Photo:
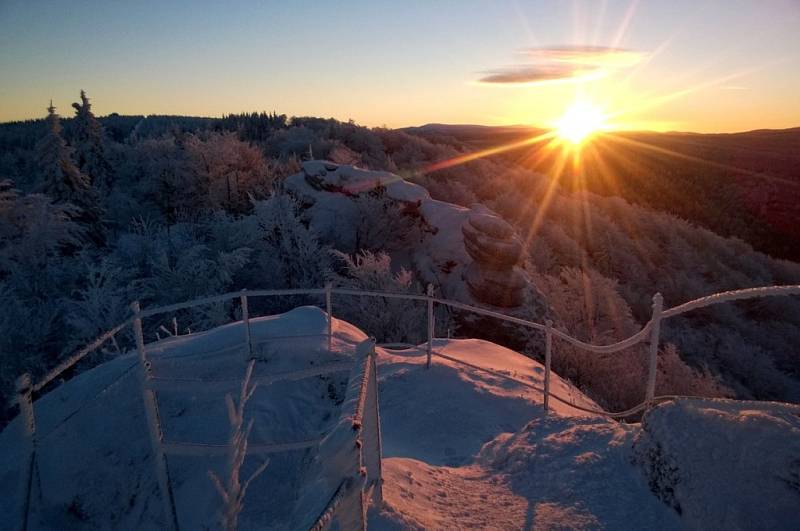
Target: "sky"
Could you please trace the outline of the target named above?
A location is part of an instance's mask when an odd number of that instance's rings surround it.
[[[399,127],[435,123],[552,125],[576,99],[603,110],[617,128],[719,132],[800,126],[800,0],[591,0],[331,1],[184,1],[0,0],[0,122],[42,117],[51,99],[61,115],[69,116],[82,88],[89,94],[96,114],[175,114],[213,116],[242,111],[274,111],[288,115],[332,117],[371,126]]]

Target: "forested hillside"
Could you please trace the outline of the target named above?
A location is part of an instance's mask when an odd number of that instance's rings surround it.
[[[730,134],[619,132],[598,136],[584,148],[580,170],[561,177],[562,185],[572,190],[587,190],[605,196],[618,196],[635,203],[672,214],[703,226],[721,235],[739,237],[759,250],[776,257],[800,261],[800,226],[797,222],[800,217],[800,128],[780,130],[762,130]],[[453,126],[433,124],[406,130],[436,143],[459,146],[463,149],[480,149],[509,144],[540,134],[543,130],[521,127]],[[559,154],[540,143],[496,155],[506,164],[553,175]]]
[[[660,290],[669,306],[717,291],[761,285],[800,283],[800,265],[761,254],[741,240],[726,238],[666,213],[630,204],[626,199],[573,190],[505,156],[478,160],[431,172],[430,165],[472,151],[469,142],[438,136],[433,140],[401,130],[373,129],[327,119],[260,113],[232,115],[220,119],[173,116],[93,116],[89,99],[82,93],[72,118],[61,120],[52,106],[45,120],[0,125],[0,294],[4,310],[0,315],[0,391],[7,400],[15,377],[26,370],[39,375],[68,354],[129,315],[128,303],[138,299],[147,307],[240,289],[322,286],[326,281],[412,291],[422,290],[416,271],[402,269],[380,251],[414,244],[410,231],[400,231],[393,242],[384,231],[364,230],[357,249],[338,249],[311,228],[305,206],[283,188],[285,178],[301,171],[301,160],[312,158],[390,171],[425,187],[434,198],[462,205],[482,202],[512,223],[525,240],[525,273],[559,323],[573,335],[599,343],[624,338],[648,320],[652,295]],[[800,341],[800,300],[778,299],[736,304],[697,312],[668,324],[661,358],[665,375],[662,391],[800,401],[800,368],[795,351]],[[608,360],[557,347],[556,368],[607,408],[640,402],[644,353],[638,347]],[[188,312],[177,319],[180,330],[202,330],[228,320],[234,309],[224,306]],[[391,211],[382,195],[366,195],[358,200],[366,222],[381,223],[380,213],[413,215]],[[384,308],[385,315],[364,316],[383,323],[384,341],[401,332],[390,312],[405,313],[405,308]],[[252,309],[257,314],[279,311],[308,301],[298,298]],[[104,354],[108,358],[128,347],[123,337]],[[341,308],[342,313],[359,325],[358,308]],[[528,354],[537,355],[541,338],[532,338]],[[700,201],[695,192],[686,191],[686,204]],[[731,227],[750,218],[732,216]]]

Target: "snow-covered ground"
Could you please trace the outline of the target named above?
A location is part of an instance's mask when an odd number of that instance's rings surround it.
[[[625,425],[554,402],[550,414],[543,414],[540,393],[513,381],[437,355],[427,370],[424,347],[402,351],[378,350],[380,402],[383,444],[384,506],[369,510],[369,526],[374,529],[551,529],[560,528],[658,529],[715,527],[751,529],[762,527],[799,529],[800,406],[709,401],[685,401],[652,409],[643,425]],[[33,529],[159,529],[161,510],[133,354],[127,355],[81,375],[35,402],[41,440],[31,513]],[[344,370],[331,375],[260,387],[248,405],[248,413],[255,421],[252,443],[277,443],[318,437],[334,426],[349,374]],[[330,494],[320,491],[322,469],[311,448],[270,455],[270,465],[248,490],[241,528],[297,529],[309,526]],[[327,351],[325,314],[317,308],[303,307],[279,316],[251,320],[259,360],[256,376],[351,360],[356,346],[367,335],[346,322],[334,321],[334,352]],[[189,378],[239,378],[245,370],[241,324],[235,323],[204,333],[165,340],[149,347],[156,375]],[[228,432],[222,389],[159,392],[159,401],[166,439],[223,443]],[[206,473],[210,469],[222,472],[224,457],[169,457],[180,525],[185,529],[214,529],[220,501]],[[541,365],[515,352],[482,340],[435,340],[435,352],[525,382],[541,384],[544,374]],[[18,507],[16,488],[21,466],[20,423],[15,420],[0,435],[0,515],[15,515]],[[586,407],[595,405],[579,391],[554,375],[552,390]],[[16,528],[15,518],[2,517],[0,528]],[[245,470],[258,466],[258,458],[248,458]]]
[[[650,493],[646,479],[631,462],[631,445],[638,428],[627,426],[553,402],[550,414],[543,414],[540,393],[499,377],[435,356],[430,370],[424,369],[424,350],[405,355],[387,354],[381,357],[381,413],[384,442],[385,508],[371,514],[370,527],[377,529],[410,529],[479,528],[483,529],[622,528],[679,528],[679,516]],[[504,373],[516,379],[541,384],[544,370],[538,363],[495,344],[477,340],[437,340],[436,350],[456,359]],[[557,377],[552,382],[552,391],[584,406],[598,407],[570,385]]]
[[[141,391],[137,376],[137,356],[130,354],[86,372],[35,402],[38,437],[38,470],[31,503],[31,529],[109,528],[126,529],[161,529],[162,512]],[[172,338],[147,346],[155,377],[229,379],[231,385],[158,390],[158,401],[165,441],[225,444],[229,433],[224,397],[227,392],[236,396],[246,367],[243,349],[244,329],[239,322],[201,333]],[[344,394],[350,368],[329,375],[260,386],[247,404],[246,415],[255,420],[250,444],[284,443],[319,438],[334,426]],[[327,319],[318,308],[302,307],[282,315],[252,319],[252,332],[258,358],[253,377],[288,372],[352,359],[356,344],[367,336],[345,322],[337,322],[332,354],[327,349]],[[241,522],[243,528],[275,527],[282,530],[310,526],[333,492],[308,493],[304,487],[315,483],[321,470],[310,449],[269,454],[269,467],[251,484]],[[169,456],[169,466],[181,529],[215,529],[220,499],[207,474],[212,469],[224,478],[225,455],[216,457]],[[12,491],[0,498],[0,514],[11,516],[0,519],[0,529],[16,529],[19,500],[15,489],[23,460],[19,443],[21,426],[18,418],[0,434],[0,484]],[[244,477],[261,462],[256,455],[245,462]]]

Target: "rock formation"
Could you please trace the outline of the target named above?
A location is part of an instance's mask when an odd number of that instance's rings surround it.
[[[484,303],[505,308],[516,307],[522,304],[527,283],[523,275],[516,266],[522,254],[522,243],[514,231],[513,227],[482,205],[474,205],[463,224],[462,229],[466,251],[473,260],[464,273],[464,278],[472,295],[478,300]]]
[[[513,228],[495,213],[480,204],[468,208],[431,198],[426,189],[389,172],[368,170],[326,161],[305,161],[301,172],[287,178],[284,187],[304,205],[307,218],[321,240],[345,252],[358,251],[357,230],[363,219],[356,198],[379,188],[382,196],[396,204],[404,217],[415,225],[413,238],[386,247],[394,263],[413,270],[422,285],[434,284],[436,296],[472,305],[484,306],[518,318],[543,323],[548,317],[548,311],[541,294],[517,266],[523,253],[523,244]],[[523,332],[519,325],[452,308],[450,315],[457,324],[456,334],[485,339],[530,353],[544,342],[535,342],[530,346],[530,334]]]

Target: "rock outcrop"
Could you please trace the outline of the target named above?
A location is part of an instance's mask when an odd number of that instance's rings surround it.
[[[381,188],[385,189],[386,195],[393,200],[403,203],[418,203],[431,198],[426,189],[416,184],[410,183],[390,172],[366,170],[352,166],[336,164],[328,161],[307,161],[302,164],[303,177],[308,184],[316,190],[343,194],[347,196],[357,196]]]
[[[363,204],[358,206],[358,199],[380,190],[380,196],[397,206],[401,217],[415,225],[410,239],[388,230],[389,240],[384,248],[390,255],[393,263],[414,271],[422,285],[433,284],[437,296],[473,305],[484,306],[521,319],[542,322],[549,316],[544,299],[516,264],[521,261],[524,247],[515,230],[495,213],[480,204],[469,208],[431,198],[426,189],[399,176],[385,171],[372,171],[325,161],[305,161],[302,166],[302,171],[286,178],[284,186],[305,207],[305,215],[321,240],[345,252],[353,252],[359,248],[356,232],[363,221]],[[483,338],[519,350],[526,349],[530,354],[529,336],[517,324],[452,308],[451,316],[457,324],[456,333],[463,336]]]
[[[467,253],[473,260],[464,273],[464,278],[472,295],[483,303],[506,308],[516,307],[522,304],[527,283],[524,276],[517,267],[522,254],[522,243],[514,231],[513,227],[483,205],[474,205],[461,228]]]
[[[540,320],[545,312],[540,296],[517,265],[522,260],[523,244],[513,227],[492,211],[480,204],[468,208],[432,199],[425,188],[386,171],[372,171],[325,161],[308,161],[303,163],[302,172],[287,178],[285,186],[306,208],[311,224],[323,240],[342,250],[357,249],[356,230],[364,215],[357,207],[357,198],[379,190],[385,199],[398,206],[400,214],[415,224],[417,236],[410,242],[393,242],[390,251],[394,263],[406,264],[416,272],[423,284],[433,283],[441,297],[499,308],[520,318]]]

